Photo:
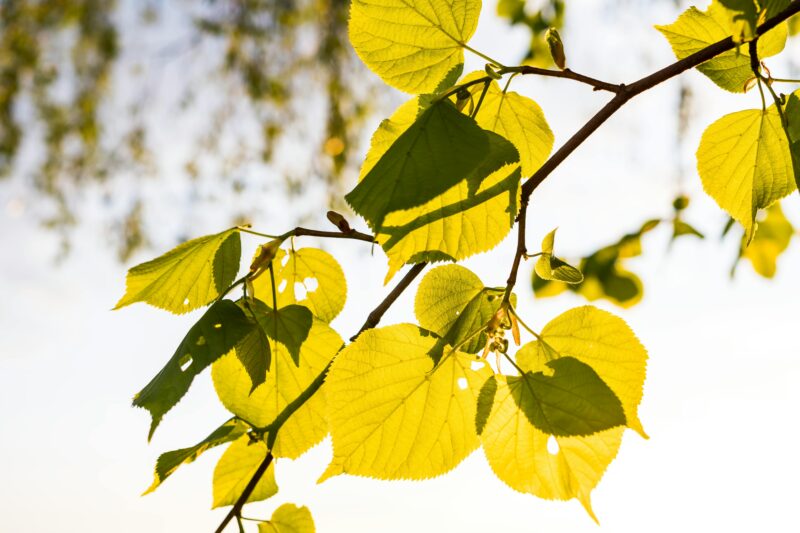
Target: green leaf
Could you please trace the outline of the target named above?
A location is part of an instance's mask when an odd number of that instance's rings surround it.
[[[550,375],[543,372],[526,372],[521,376],[504,376],[513,398],[532,424],[545,433],[560,436],[571,436],[588,435],[617,426],[624,425],[626,421],[620,400],[590,366],[572,357],[560,357],[545,364],[552,370]]]
[[[616,427],[586,436],[550,436],[535,426],[519,406],[510,383],[501,377],[498,381],[494,404],[481,438],[486,457],[497,476],[514,489],[549,499],[564,499],[577,498],[592,517],[590,494],[617,453],[624,428]],[[551,372],[553,362],[570,358],[590,366],[621,402],[628,426],[645,436],[637,415],[645,373],[647,353],[624,322],[610,313],[588,306],[570,310],[556,318],[543,328],[540,341],[528,343],[517,352],[517,364],[526,372]]]
[[[259,523],[259,533],[315,533],[315,525],[311,514],[308,508],[304,506],[299,507],[293,504],[287,503],[277,508],[269,521]]]
[[[554,229],[543,238],[542,245],[542,249],[541,256],[538,258],[534,268],[536,275],[545,280],[556,281],[560,281],[571,284],[576,284],[582,282],[584,277],[580,270],[553,255],[554,242],[556,229]]]
[[[238,359],[231,354],[220,359],[212,366],[212,377],[217,394],[224,407],[238,417],[255,427],[263,428],[271,424],[282,410],[299,396],[323,370],[342,345],[342,341],[338,334],[324,322],[314,319],[306,341],[300,347],[298,366],[284,344],[279,341],[273,355],[272,365],[263,384],[252,390],[252,382],[246,370]],[[324,438],[328,430],[326,415],[326,395],[324,386],[287,420],[278,433],[273,452],[276,457],[297,458]]]
[[[377,237],[389,257],[389,269],[386,282],[407,262],[460,260],[474,254],[491,249],[505,237],[512,227],[518,208],[520,174],[517,163],[511,163],[484,177],[485,169],[479,168],[443,194],[421,206],[388,214],[382,232]],[[368,175],[399,136],[413,124],[418,114],[426,108],[430,98],[422,97],[405,102],[388,120],[384,120],[374,134],[361,173],[362,178]],[[490,132],[483,132],[488,136],[491,154],[486,161],[517,160],[512,145]]]
[[[512,91],[503,92],[498,83],[493,81],[489,85],[480,109],[476,116],[477,123],[483,129],[494,132],[511,142],[519,152],[522,176],[531,176],[546,160],[553,148],[554,136],[539,105],[531,99]],[[483,84],[471,86],[473,98],[478,98],[483,89]],[[462,83],[485,75],[481,72],[474,72],[464,78]]]
[[[486,345],[487,338],[485,333],[475,335],[495,314],[501,306],[504,289],[484,287],[479,278],[466,268],[459,265],[443,265],[432,270],[424,277],[418,289],[415,300],[415,313],[421,327],[434,332],[441,338],[431,354],[437,362],[446,346],[459,346],[459,350],[468,353],[476,353]]]
[[[261,463],[265,460],[268,451],[266,444],[262,441],[253,441],[248,435],[244,435],[230,445],[221,457],[214,470],[213,479],[213,500],[212,509],[235,504]],[[276,494],[278,490],[274,474],[274,460],[256,485],[254,490],[247,499],[246,503],[264,500]]]
[[[489,154],[489,140],[486,133],[471,119],[461,113],[448,101],[441,101],[427,108],[413,124],[403,132],[346,198],[355,211],[366,219],[372,229],[379,232],[388,213],[416,207],[440,195],[461,181],[486,159]],[[506,162],[497,161],[492,171]]]
[[[191,463],[204,452],[212,448],[235,440],[246,433],[249,428],[247,424],[235,418],[231,418],[199,443],[193,446],[163,453],[157,460],[155,470],[154,480],[150,487],[142,495],[146,495],[154,491],[183,464]]]
[[[777,108],[771,106],[766,110],[746,110],[726,115],[709,126],[703,133],[697,153],[698,169],[705,191],[716,201],[718,205],[744,226],[748,241],[752,238],[756,213],[760,209],[768,207],[777,200],[790,194],[796,187],[790,148]]]
[[[754,237],[748,246],[743,249],[742,256],[749,260],[754,270],[760,275],[766,278],[773,278],[776,272],[778,257],[787,249],[794,234],[795,230],[782,211],[780,203],[776,203],[767,210],[765,218],[757,223],[757,229]],[[741,246],[745,247],[746,243],[744,241]]]
[[[730,26],[733,30],[733,41],[738,44],[752,40],[755,36],[760,11],[754,0],[718,0],[722,10],[726,10]]]
[[[454,0],[446,2],[439,0],[424,2],[417,0],[354,0],[350,7],[349,37],[354,49],[365,64],[388,84],[403,91],[419,94],[433,92],[452,71],[460,69],[463,62],[463,48],[475,31],[481,8],[481,0]]]
[[[277,312],[260,300],[255,300],[248,303],[250,311],[262,330],[269,338],[282,344],[288,351],[295,363],[299,364],[300,353],[303,344],[308,339],[313,320],[313,316],[310,310],[303,306],[294,304],[279,308]]]
[[[266,378],[266,374],[270,367],[271,361],[271,350],[268,336],[257,322],[251,329],[250,332],[241,339],[234,348],[236,356],[245,368],[251,380],[251,391],[263,383]]]
[[[800,190],[800,91],[794,91],[788,98],[784,113],[788,122],[788,126],[786,129],[786,133],[789,140],[793,166],[796,187]]]
[[[221,300],[210,307],[195,325],[190,329],[165,367],[134,397],[133,405],[147,409],[151,413],[152,421],[148,437],[149,441],[163,417],[187,392],[195,376],[220,357],[230,351],[254,326],[247,318],[239,307],[229,300]]]
[[[343,473],[383,479],[421,479],[433,477],[451,470],[479,445],[475,427],[477,398],[480,388],[491,372],[484,364],[476,371],[469,367],[476,358],[457,352],[449,352],[436,367],[428,354],[437,340],[433,334],[410,324],[401,324],[364,332],[335,359],[325,384],[330,401],[330,419],[334,458],[320,480]]]
[[[680,219],[676,217],[673,221],[673,231],[672,240],[674,240],[680,236],[687,235],[692,235],[704,240],[704,235],[699,231],[689,224]]]
[[[298,250],[278,251],[273,261],[278,309],[294,303],[307,307],[319,319],[329,323],[343,310],[347,294],[347,284],[343,271],[334,257],[322,250],[314,248],[303,248]],[[272,303],[272,286],[270,274],[266,273],[253,280],[255,296],[265,302]],[[302,298],[298,292],[301,286],[305,294]]]
[[[218,234],[197,238],[186,242],[154,260],[135,266],[128,271],[126,282],[126,292],[113,309],[118,309],[135,302],[144,302],[177,314],[182,314],[204,306],[217,299],[222,292],[233,283],[239,269],[241,249],[239,231],[234,228]]]
[[[715,0],[705,13],[692,6],[680,16],[672,25],[655,26],[668,40],[677,58],[682,59],[714,43],[740,32],[736,28],[729,11]],[[700,72],[704,74],[720,87],[731,92],[744,92],[748,81],[754,77],[750,64],[750,59],[747,47],[740,47],[740,49],[727,51],[697,67]],[[782,24],[760,37],[757,45],[759,58],[763,59],[780,53],[784,48],[788,33],[786,24]]]

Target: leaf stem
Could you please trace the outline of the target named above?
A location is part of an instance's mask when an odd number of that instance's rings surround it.
[[[276,235],[272,235],[252,230],[249,226],[239,225],[235,228],[239,230],[239,231],[257,236],[273,239],[281,238],[281,236]]]
[[[622,89],[622,85],[610,83],[577,73],[569,69],[560,70],[556,70],[540,68],[526,65],[511,67],[503,67],[497,72],[503,74],[510,73],[526,75],[535,75],[547,77],[552,77],[564,79],[568,79],[590,85],[596,91],[606,91],[614,93],[619,93]]]
[[[507,68],[503,64],[496,60],[472,48],[465,43],[460,43],[463,48],[468,51],[478,56],[490,63],[490,64],[495,65],[501,69]]]
[[[270,262],[269,267],[271,286],[273,305],[274,329],[274,340],[273,338],[274,346],[273,351],[276,355],[277,358],[278,349],[277,345],[278,341],[278,310],[277,299],[276,284],[273,265],[274,260]]]

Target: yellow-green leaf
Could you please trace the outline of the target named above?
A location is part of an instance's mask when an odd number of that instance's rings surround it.
[[[656,27],[668,40],[677,58],[682,59],[716,42],[741,32],[741,28],[737,28],[728,10],[715,0],[705,12],[690,6],[673,24]],[[754,77],[750,64],[750,59],[747,47],[743,46],[736,50],[731,50],[723,53],[696,68],[722,88],[732,92],[745,92],[748,80]],[[760,37],[757,45],[759,58],[763,59],[777,54],[783,50],[788,33],[785,22]]]
[[[215,300],[234,281],[239,269],[241,249],[239,231],[234,228],[218,234],[198,238],[188,241],[159,257],[131,268],[128,272],[126,280],[126,292],[113,309],[118,309],[135,302],[144,302],[177,314],[182,314],[206,305]]]
[[[750,243],[744,250],[742,255],[749,260],[754,270],[760,275],[767,278],[773,278],[776,272],[778,258],[788,247],[795,231],[792,225],[785,216],[778,202],[767,210],[765,218],[757,223],[757,227],[754,237]]]
[[[142,495],[151,493],[182,465],[193,462],[200,455],[209,449],[235,440],[244,435],[250,426],[235,418],[231,418],[199,443],[193,446],[163,453],[157,459],[153,483]]]
[[[349,37],[354,49],[367,66],[388,84],[400,90],[417,94],[434,92],[444,79],[460,71],[463,61],[463,48],[475,31],[481,8],[481,0],[381,0],[354,0],[350,7]]]
[[[517,354],[517,363],[523,370],[531,372],[548,371],[547,363],[559,357],[573,357],[590,366],[621,400],[628,426],[646,437],[638,417],[638,406],[642,397],[646,369],[647,353],[633,332],[623,320],[610,313],[591,306],[584,306],[569,310],[552,320],[542,329],[539,340],[526,344]]]
[[[298,365],[283,343],[277,341],[277,350],[273,350],[271,367],[264,383],[251,392],[252,384],[247,372],[232,352],[213,364],[212,373],[215,388],[222,404],[233,414],[257,427],[265,427],[317,377],[341,346],[342,341],[338,334],[324,322],[314,319],[307,340],[300,345]],[[278,433],[273,453],[277,457],[297,458],[324,438],[328,430],[326,415],[326,394],[324,385],[287,420]]]
[[[278,251],[273,261],[274,274],[277,287],[277,295],[278,309],[294,303],[307,307],[319,319],[330,323],[342,310],[346,301],[347,285],[343,271],[335,258],[325,251],[314,248],[303,248],[298,250]],[[255,296],[272,306],[272,286],[270,274],[266,272],[253,281]]]
[[[704,132],[697,152],[698,170],[705,190],[720,206],[745,227],[747,239],[751,239],[757,210],[768,207],[777,200],[788,195],[796,188],[790,147],[777,110],[774,105],[765,110],[746,110],[726,115],[709,126]]]
[[[268,451],[266,445],[263,441],[252,441],[249,436],[244,435],[230,445],[222,455],[214,470],[213,479],[213,508],[234,504],[242,494],[245,488],[258,468],[265,459]],[[278,490],[274,475],[274,460],[256,485],[253,491],[248,498],[246,503],[264,500],[276,494]]]
[[[293,504],[288,503],[282,505],[274,511],[270,520],[259,523],[259,533],[315,533],[315,525],[311,514],[308,508],[304,506],[299,507]]]
[[[393,212],[386,216],[377,238],[389,257],[389,269],[386,282],[407,262],[458,260],[491,249],[505,237],[512,227],[518,208],[520,171],[518,163],[510,163],[486,176],[485,169],[479,169],[439,196],[418,207]],[[361,172],[362,179],[372,171],[395,140],[409,128],[426,104],[426,98],[415,98],[402,105],[391,118],[383,121],[372,137],[371,146]],[[511,158],[510,145],[491,132],[485,132],[490,142],[489,162]]]
[[[581,283],[584,279],[584,277],[580,270],[557,257],[553,255],[555,234],[556,230],[554,229],[545,236],[542,242],[542,252],[535,265],[534,269],[536,274],[542,279],[552,281],[559,281],[571,284]]]
[[[481,386],[490,375],[490,370],[483,365],[474,371],[470,366],[476,358],[450,350],[434,370],[433,359],[427,354],[437,342],[436,335],[409,324],[402,324],[364,332],[336,358],[326,381],[330,405],[330,418],[334,457],[321,479],[344,473],[383,479],[421,479],[433,477],[451,470],[479,445],[475,425],[477,397]]]
[[[523,176],[531,176],[544,162],[552,151],[554,136],[539,105],[531,99],[512,91],[503,92],[497,82],[491,81],[476,117],[478,125],[484,129],[499,134],[513,144],[520,154],[521,172]],[[477,99],[484,88],[482,84],[472,86],[473,98]],[[460,83],[484,76],[483,72],[475,72],[465,77]]]

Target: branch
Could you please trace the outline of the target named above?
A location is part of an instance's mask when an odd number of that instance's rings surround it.
[[[375,242],[375,237],[358,231],[353,229],[347,232],[324,231],[309,229],[301,227],[296,227],[296,228],[286,233],[286,237],[295,236],[312,236],[324,238],[343,239],[350,239],[363,241],[373,243]]]
[[[242,508],[249,498],[256,486],[267,470],[273,459],[272,451],[268,451],[266,457],[259,466],[239,497],[229,512],[215,531],[215,533],[221,533],[228,524],[234,518],[240,518]]]
[[[614,84],[610,83],[577,73],[569,69],[559,70],[544,69],[531,66],[524,65],[516,67],[505,67],[497,72],[501,74],[510,73],[516,73],[524,75],[535,75],[573,80],[590,85],[596,91],[602,90],[614,93],[619,93],[622,89],[620,84]]]
[[[257,484],[268,468],[273,458],[271,451],[275,443],[278,432],[284,423],[317,392],[322,385],[334,359],[332,358],[325,367],[300,395],[288,404],[284,408],[269,425],[262,428],[254,428],[260,432],[267,434],[266,444],[269,451],[267,456],[255,472],[240,496],[214,533],[221,533],[234,517],[240,517],[242,509]],[[383,315],[428,264],[424,262],[415,264],[377,307],[370,313],[367,319],[360,329],[350,340],[354,341],[363,331],[376,327]]]
[[[628,85],[622,84],[618,86],[615,96],[554,153],[522,186],[520,212],[517,219],[522,226],[525,221],[525,214],[531,194],[548,176],[611,116],[630,100],[636,96],[680,74],[732,49],[736,46],[731,37],[728,37]],[[758,26],[756,35],[761,36],[800,11],[800,0],[794,0],[785,10]],[[517,249],[505,293],[509,295],[515,283],[520,260],[525,249],[524,239],[525,235],[524,229],[520,228]]]

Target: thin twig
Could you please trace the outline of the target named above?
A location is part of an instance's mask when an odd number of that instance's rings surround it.
[[[235,517],[240,517],[242,508],[269,467],[273,459],[272,451],[268,451],[266,456],[253,475],[240,496],[226,516],[215,531],[215,533],[221,533],[231,520]]]
[[[618,93],[622,90],[619,84],[610,83],[577,73],[569,69],[559,70],[546,69],[525,65],[522,66],[506,67],[497,72],[501,74],[510,73],[515,73],[525,75],[535,75],[547,77],[552,77],[572,80],[591,85],[596,92],[602,90],[614,93]]]
[[[315,230],[301,227],[297,227],[292,230],[284,234],[282,237],[287,238],[291,236],[312,236],[324,238],[343,239],[349,239],[358,240],[371,243],[375,242],[375,237],[355,230],[344,232],[342,232]]]

